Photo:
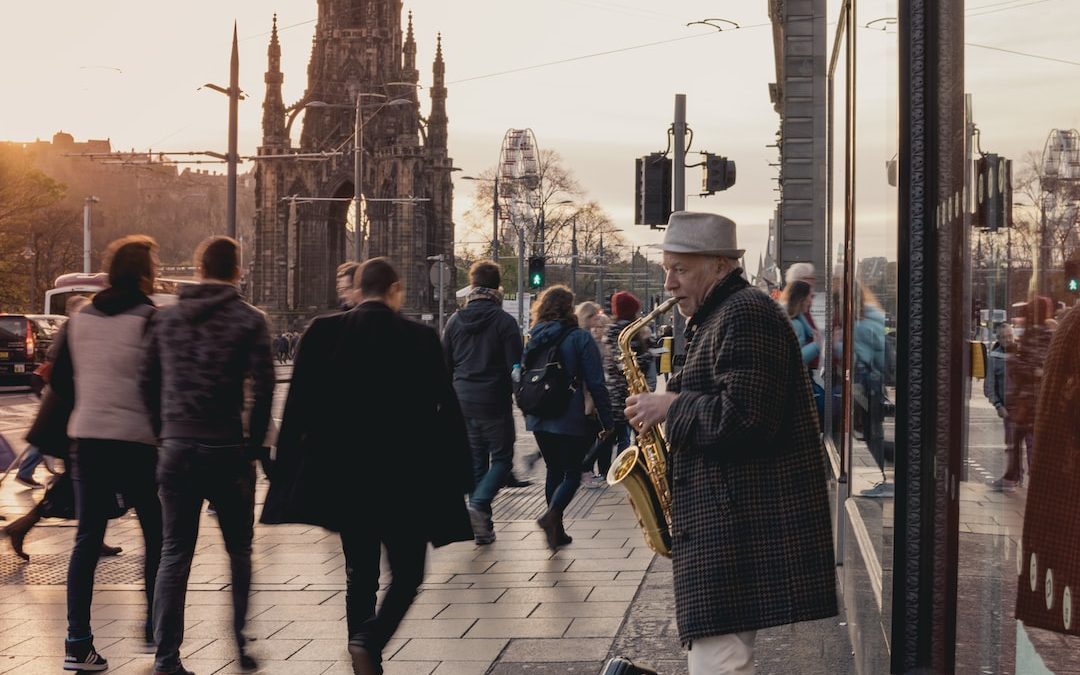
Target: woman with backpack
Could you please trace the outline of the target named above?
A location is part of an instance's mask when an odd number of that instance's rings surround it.
[[[613,426],[612,408],[604,379],[602,358],[596,343],[589,332],[579,327],[574,311],[574,294],[562,285],[551,287],[542,293],[532,311],[532,325],[523,356],[524,369],[518,391],[519,405],[526,414],[526,429],[533,432],[547,467],[545,494],[548,509],[537,521],[546,534],[548,545],[553,550],[572,542],[563,525],[563,513],[581,484],[581,463],[595,438],[585,414],[584,393],[587,388],[605,431]],[[531,382],[553,385],[528,391]]]

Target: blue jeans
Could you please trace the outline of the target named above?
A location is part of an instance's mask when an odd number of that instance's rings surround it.
[[[162,518],[155,478],[157,449],[151,445],[121,441],[90,439],[79,439],[72,452],[71,465],[78,523],[68,574],[67,602],[68,635],[72,640],[91,636],[90,615],[95,573],[108,520],[118,515],[117,494],[122,496],[124,505],[135,509],[143,535],[145,550],[144,568],[145,588],[148,609],[153,606],[155,583],[162,546]]]
[[[491,512],[491,503],[500,488],[505,482],[512,469],[514,443],[516,433],[512,413],[508,410],[503,417],[490,419],[466,418],[466,426],[470,445],[472,450],[475,487],[470,496],[469,502],[472,507],[490,516]]]
[[[232,579],[233,629],[236,643],[242,647],[242,631],[246,621],[251,580],[255,474],[254,462],[246,455],[244,446],[238,442],[206,441],[191,439],[164,439],[158,469],[160,501],[163,513],[164,539],[153,608],[156,648],[155,669],[172,673],[180,667],[179,651],[183,640],[185,598],[192,560],[196,544],[203,501],[207,499],[213,503],[230,562]]]
[[[44,458],[39,448],[32,445],[27,448],[17,474],[17,478],[23,481],[32,481],[35,469],[42,462]]]
[[[561,514],[571,502],[581,483],[581,464],[592,443],[592,438],[585,436],[577,436],[537,431],[534,434],[547,468],[545,488],[545,495],[549,510]]]

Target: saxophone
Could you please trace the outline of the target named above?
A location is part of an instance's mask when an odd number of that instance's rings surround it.
[[[629,447],[618,455],[608,472],[607,481],[610,485],[621,485],[628,492],[630,501],[648,546],[657,553],[668,558],[671,554],[671,535],[670,531],[671,499],[668,477],[668,453],[666,440],[660,426],[656,425],[638,434],[637,444]],[[631,342],[641,328],[660,315],[670,310],[681,298],[670,298],[651,312],[628,325],[618,334],[618,357],[622,364],[630,396],[650,391],[645,376],[639,367]]]

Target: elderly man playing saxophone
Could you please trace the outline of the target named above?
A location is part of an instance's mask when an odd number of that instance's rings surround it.
[[[737,248],[735,222],[714,214],[678,212],[671,215],[663,244],[666,291],[679,298],[678,311],[688,319],[685,366],[671,380],[665,393],[644,393],[627,398],[626,417],[637,431],[665,422],[670,454],[672,553],[677,622],[681,642],[688,647],[689,675],[752,674],[754,637],[757,629],[832,616],[837,612],[826,464],[810,384],[790,322],[776,303],[744,280],[738,262],[744,251]]]

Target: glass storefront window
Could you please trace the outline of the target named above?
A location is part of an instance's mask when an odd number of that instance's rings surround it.
[[[971,296],[970,330],[972,361],[960,499],[956,671],[983,673],[1073,673],[1080,659],[1080,632],[1072,615],[1073,596],[1080,588],[1080,436],[1073,430],[1076,408],[1068,404],[1080,375],[1076,344],[1052,346],[1059,331],[1072,325],[1065,315],[1078,296],[1068,288],[1067,263],[1079,254],[1080,138],[1073,129],[1080,121],[1075,92],[1080,82],[1080,68],[1041,57],[1076,53],[1073,27],[1080,18],[1077,3],[1051,2],[1029,7],[968,8],[965,19],[965,90],[969,93],[971,220],[969,283]]]

